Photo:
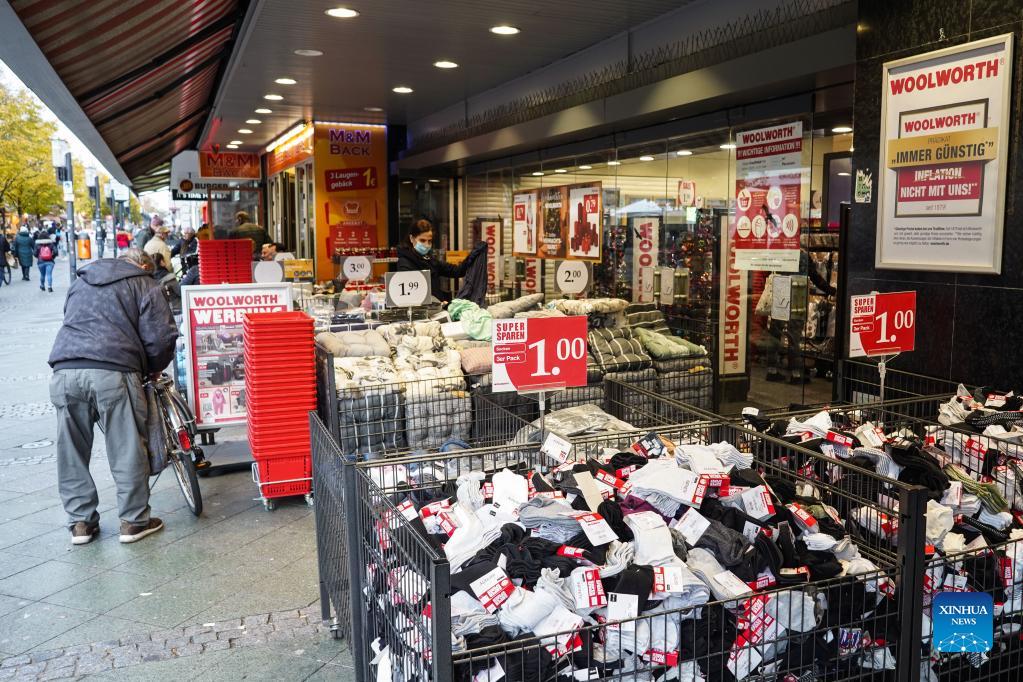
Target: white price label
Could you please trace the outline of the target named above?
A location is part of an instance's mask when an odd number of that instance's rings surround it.
[[[549,433],[542,446],[541,451],[560,463],[565,463],[573,447],[571,443],[552,432]]]
[[[356,281],[363,281],[369,279],[372,274],[372,264],[369,258],[364,256],[351,256],[344,260],[342,266],[342,273],[346,279]]]
[[[746,491],[741,496],[746,513],[750,516],[761,521],[774,515],[776,511],[765,486],[761,485]]]
[[[588,540],[595,546],[609,543],[618,539],[618,537],[606,521],[601,515],[594,513],[575,513],[573,515],[579,522]]]
[[[675,528],[682,534],[686,541],[691,546],[695,546],[698,541],[703,534],[710,526],[710,522],[704,517],[694,508],[690,508],[681,518]]]
[[[619,623],[624,631],[634,631],[636,623],[633,619],[638,618],[638,596],[634,594],[612,592],[608,594],[607,619],[613,623]],[[630,621],[622,624],[621,621]]]
[[[410,307],[424,305],[429,301],[431,294],[431,279],[429,270],[416,271],[390,272],[385,275],[386,303],[387,307]]]
[[[558,266],[556,272],[556,283],[560,292],[566,294],[578,294],[584,292],[587,288],[589,284],[589,269],[586,263],[577,261],[562,261]]]

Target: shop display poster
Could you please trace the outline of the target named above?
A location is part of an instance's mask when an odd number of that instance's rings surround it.
[[[494,320],[492,338],[493,374],[492,392],[533,392],[562,389],[577,386],[585,386],[587,382],[587,319],[584,315],[575,317],[511,319]]]
[[[182,288],[182,310],[185,326],[187,378],[189,386],[187,393],[199,429],[246,422],[245,370],[244,363],[243,322],[245,314],[289,311],[292,307],[292,286],[287,283],[273,284],[244,284],[187,286]]]
[[[573,259],[599,261],[601,254],[602,224],[602,187],[600,182],[586,185],[574,185],[568,187],[569,209],[569,221],[568,258]]]
[[[799,272],[800,205],[804,171],[802,159],[802,122],[796,121],[788,123],[736,133],[736,168],[735,219],[732,236],[736,254],[735,265],[737,269],[791,272]]]
[[[632,219],[632,242],[633,302],[640,303],[647,303],[654,302],[654,284],[655,268],[657,264],[661,221],[659,217],[640,217]]]
[[[886,63],[883,68],[876,250],[875,264],[877,268],[998,274],[1001,270],[1011,86],[1012,34],[1007,34]]]
[[[566,228],[568,209],[566,194],[561,186],[546,188],[539,191],[539,234],[537,255],[543,259],[557,258],[564,258],[566,254]]]
[[[748,304],[748,273],[736,268],[736,254],[727,217],[722,217],[720,246],[721,278],[719,289],[719,310],[718,333],[720,341],[718,351],[718,371],[721,376],[746,374],[746,356]]]
[[[513,256],[535,256],[537,251],[536,242],[537,192],[524,192],[513,196]]]

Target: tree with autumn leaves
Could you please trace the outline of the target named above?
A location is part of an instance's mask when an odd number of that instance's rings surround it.
[[[0,225],[7,226],[10,212],[40,216],[47,213],[60,204],[61,196],[51,163],[50,140],[56,130],[56,125],[42,118],[36,98],[25,91],[15,92],[0,85]]]

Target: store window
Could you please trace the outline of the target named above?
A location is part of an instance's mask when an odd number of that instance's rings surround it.
[[[560,294],[554,278],[558,258],[543,258],[543,223],[558,203],[557,187],[569,186],[559,196],[568,198],[574,187],[599,186],[601,210],[601,247],[587,295],[616,297],[662,310],[673,333],[705,348],[716,375],[714,407],[731,413],[750,403],[770,407],[829,402],[831,398],[839,258],[837,224],[833,218],[851,191],[849,151],[852,135],[830,133],[831,118],[817,122],[808,116],[754,122],[688,135],[560,157],[539,154],[536,163],[491,163],[488,171],[464,179],[463,243],[470,243],[479,220],[498,217],[502,221],[501,248],[502,275],[494,293],[506,298],[538,289],[552,298]],[[754,259],[766,258],[776,266],[779,256],[769,252],[752,256],[754,269],[730,270],[728,241],[740,226],[744,235],[770,234],[787,243],[783,260],[788,270],[774,275]],[[514,247],[515,211],[523,196],[535,193],[538,204],[534,224],[539,258],[524,257]],[[583,216],[561,213],[566,250],[585,233]],[[737,199],[744,188],[743,201],[760,202],[737,211]],[[775,158],[775,147],[788,152],[781,161]],[[755,138],[741,134],[763,130]],[[780,295],[772,311],[773,293]]]

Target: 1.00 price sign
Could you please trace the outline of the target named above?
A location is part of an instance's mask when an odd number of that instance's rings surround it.
[[[520,391],[539,391],[587,385],[587,320],[585,316],[560,318],[531,318],[494,321],[492,340],[493,362],[493,392]]]

